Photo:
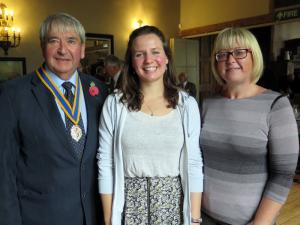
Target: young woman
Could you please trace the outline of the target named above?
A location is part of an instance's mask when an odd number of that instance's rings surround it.
[[[266,89],[256,84],[263,72],[263,60],[261,51],[257,41],[252,33],[245,29],[237,28],[229,28],[220,32],[216,39],[212,59],[212,68],[214,76],[223,89],[222,94],[204,101],[202,109],[202,130],[200,142],[205,164],[204,169],[204,191],[202,201],[204,225],[228,224],[241,225],[249,224],[260,225],[273,225],[277,214],[287,197],[296,165],[299,147],[296,122],[288,99],[275,92]]]
[[[125,70],[122,79],[121,89],[108,97],[104,105],[100,125],[100,146],[98,151],[99,187],[103,206],[106,225],[118,225],[122,224],[131,225],[143,224],[148,225],[179,225],[200,224],[200,216],[201,194],[203,186],[202,161],[199,144],[200,128],[200,117],[198,107],[195,99],[178,90],[176,86],[176,79],[172,70],[171,52],[166,43],[163,34],[158,28],[151,26],[144,26],[133,31],[130,37],[125,59]]]

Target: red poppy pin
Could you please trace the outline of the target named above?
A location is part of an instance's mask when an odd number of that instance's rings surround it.
[[[94,84],[96,83],[92,82],[90,83],[89,92],[91,96],[97,96],[99,93],[99,88]]]

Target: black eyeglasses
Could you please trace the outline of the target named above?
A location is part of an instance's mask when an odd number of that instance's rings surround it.
[[[215,54],[216,60],[217,62],[221,62],[229,60],[228,59],[229,55],[231,55],[236,59],[241,59],[246,58],[248,52],[253,52],[249,49],[233,49],[235,50],[228,52],[230,51],[222,51]]]

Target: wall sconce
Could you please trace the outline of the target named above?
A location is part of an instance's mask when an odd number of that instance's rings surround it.
[[[12,10],[8,10],[7,6],[3,3],[0,3],[0,46],[4,51],[6,56],[7,54],[8,56],[8,49],[18,47],[20,44],[21,37],[20,32],[20,28],[17,28],[13,26],[14,18],[14,13]]]
[[[136,23],[135,21],[133,25],[134,29],[136,29],[143,26],[143,21],[140,19],[136,21]]]

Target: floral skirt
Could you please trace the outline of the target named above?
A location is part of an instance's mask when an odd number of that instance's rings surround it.
[[[180,177],[149,177],[125,178],[125,202],[123,214],[123,225],[178,225],[182,224],[183,218],[182,214],[183,202],[183,195]]]

